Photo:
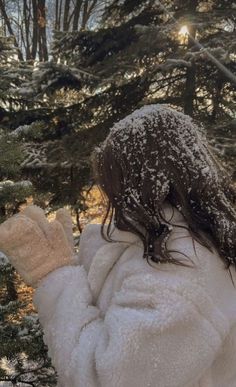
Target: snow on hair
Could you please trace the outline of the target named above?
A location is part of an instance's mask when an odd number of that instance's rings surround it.
[[[149,105],[137,110],[114,125],[106,139],[99,148],[95,149],[93,156],[94,175],[98,183],[108,198],[108,207],[103,226],[111,210],[116,226],[121,229],[135,232],[142,238],[144,245],[144,256],[159,262],[169,262],[181,264],[181,262],[174,260],[165,248],[165,242],[170,231],[166,222],[161,213],[161,205],[167,198],[171,204],[179,209],[184,216],[191,230],[203,243],[207,243],[199,232],[201,230],[206,232],[213,240],[227,268],[232,264],[236,265],[236,213],[234,205],[236,195],[229,176],[209,148],[206,139],[201,131],[191,118],[164,105]],[[160,242],[155,251],[149,248],[154,239]],[[145,235],[139,226],[146,229]]]

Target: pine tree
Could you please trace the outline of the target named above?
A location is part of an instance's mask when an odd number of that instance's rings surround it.
[[[94,147],[104,139],[113,123],[144,104],[166,103],[202,121],[208,130],[211,141],[223,158],[235,169],[235,153],[236,127],[234,119],[236,87],[232,74],[236,73],[236,48],[234,40],[236,16],[236,9],[232,1],[164,0],[111,0],[103,12],[102,21],[96,24],[96,29],[85,29],[87,0],[79,2],[56,1],[57,7],[53,48],[48,62],[43,33],[39,47],[38,27],[30,32],[34,41],[28,45],[27,58],[30,62],[18,61],[19,52],[12,37],[6,37],[2,32],[0,39],[0,221],[17,212],[24,199],[35,191],[35,201],[50,211],[64,205],[71,206],[79,219],[79,213],[85,206],[82,191],[92,180],[90,168],[90,154]],[[46,355],[46,349],[42,342],[42,334],[36,316],[24,319],[19,318],[22,302],[18,295],[21,282],[7,262],[6,256],[1,259],[0,279],[1,283],[0,294],[0,358],[7,357],[16,368],[9,376],[0,361],[0,379],[9,379],[16,383],[26,379],[36,386],[55,385],[55,374]],[[66,3],[77,6],[76,12],[61,16],[59,6]],[[33,65],[32,58],[36,58],[39,49],[42,61]],[[35,27],[37,23],[37,11],[32,18]],[[40,24],[43,30],[45,26],[45,14]],[[79,4],[84,5],[78,18]]]
[[[51,386],[55,385],[55,373],[47,356],[47,350],[43,344],[42,333],[36,314],[31,312],[31,315],[22,317],[22,311],[27,307],[27,301],[25,297],[19,296],[19,292],[23,285],[22,281],[15,271],[9,263],[7,257],[0,252],[0,362],[0,381],[11,381],[15,386],[22,382],[32,382],[34,386]],[[1,222],[19,211],[20,205],[24,203],[27,197],[30,197],[33,193],[33,187],[30,181],[19,180],[21,175],[21,165],[24,159],[22,149],[14,136],[2,133],[0,136],[0,222]]]
[[[22,140],[28,154],[24,163],[25,172],[36,185],[36,190],[45,196],[50,190],[49,208],[70,204],[75,210],[84,206],[80,195],[83,185],[90,180],[89,157],[94,145],[103,140],[113,123],[144,104],[157,103],[166,103],[204,122],[210,134],[216,125],[219,128],[227,126],[234,116],[235,96],[235,84],[225,71],[219,68],[218,63],[211,60],[211,55],[234,74],[235,71],[235,46],[233,37],[235,29],[235,9],[232,4],[223,5],[217,0],[210,3],[196,0],[180,1],[134,1],[130,0],[119,1],[112,1],[104,11],[102,24],[95,30],[65,31],[55,31],[51,62],[40,63],[33,69],[21,64],[22,75],[16,89],[14,102],[19,101],[23,108],[8,115],[10,124],[4,126],[11,131],[27,126],[27,132]],[[24,110],[24,103],[29,100],[33,101],[30,110]]]
[[[228,125],[234,116],[235,96],[235,83],[229,75],[235,73],[235,46],[233,37],[235,30],[235,9],[232,2],[223,3],[219,1],[205,2],[197,0],[179,1],[130,0],[122,1],[110,1],[103,14],[102,22],[95,30],[65,31],[55,30],[51,61],[40,63],[34,69],[27,64],[20,64],[15,72],[19,78],[14,78],[13,69],[8,70],[11,81],[11,94],[7,103],[15,104],[11,113],[7,111],[4,126],[11,132],[25,126],[29,129],[22,140],[28,154],[24,163],[25,172],[34,182],[43,196],[50,189],[49,208],[68,204],[77,208],[82,206],[82,201],[78,198],[84,183],[89,181],[89,156],[93,147],[105,137],[112,124],[142,105],[153,103],[166,103],[204,122],[209,131],[216,126],[220,128]],[[228,71],[222,70],[222,64]],[[18,111],[16,104],[21,107]]]
[[[116,112],[120,118],[135,107],[147,103],[168,103],[180,108],[186,113],[204,120],[214,122],[220,118],[230,119],[233,115],[235,103],[235,77],[229,75],[235,73],[235,47],[234,40],[236,11],[232,2],[227,2],[227,8],[217,1],[205,2],[196,0],[180,1],[125,1],[113,1],[103,15],[104,27],[94,31],[68,32],[55,32],[53,51],[54,56],[69,67],[82,73],[90,73],[91,77],[81,81],[77,88],[81,91],[81,106],[87,104],[88,108],[94,107],[88,119],[93,119],[93,111],[99,107],[101,112],[96,117],[97,122],[105,121],[107,116],[112,120],[116,120]],[[229,71],[222,70],[222,65],[226,67]]]

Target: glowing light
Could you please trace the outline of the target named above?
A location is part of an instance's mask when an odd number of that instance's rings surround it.
[[[188,35],[189,33],[188,27],[189,26],[185,25],[184,26],[183,25],[179,31],[179,35],[184,36]]]

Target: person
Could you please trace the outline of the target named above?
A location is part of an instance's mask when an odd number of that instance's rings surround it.
[[[92,161],[95,178],[107,200],[107,210],[101,225],[87,225],[82,233],[78,257],[74,253],[70,218],[63,208],[59,210],[55,221],[49,223],[40,208],[32,206],[0,225],[0,249],[4,251],[27,283],[36,288],[34,299],[44,331],[44,339],[58,374],[58,386],[75,387],[236,387],[236,290],[235,286],[236,234],[235,190],[227,173],[209,149],[203,134],[191,118],[164,105],[149,105],[135,111],[130,115],[114,125],[106,139],[93,153]]]

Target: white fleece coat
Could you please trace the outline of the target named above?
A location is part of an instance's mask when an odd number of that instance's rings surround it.
[[[196,267],[192,269],[168,264],[149,266],[143,258],[143,246],[138,237],[128,232],[114,231],[113,238],[121,242],[109,243],[100,238],[100,225],[88,225],[82,233],[78,267],[67,266],[56,270],[47,275],[41,282],[35,293],[34,299],[45,334],[44,339],[49,348],[49,353],[58,373],[58,386],[63,387],[236,387],[236,291],[224,266],[216,251],[212,253],[197,242],[193,244],[188,230],[175,226],[168,243],[169,249],[177,250],[185,254],[195,262]],[[179,212],[175,211],[173,221],[179,225],[185,224]],[[166,205],[165,210],[166,217],[171,216],[171,209]],[[182,254],[173,252],[175,258],[183,258]],[[232,274],[236,284],[236,276],[233,269]]]

